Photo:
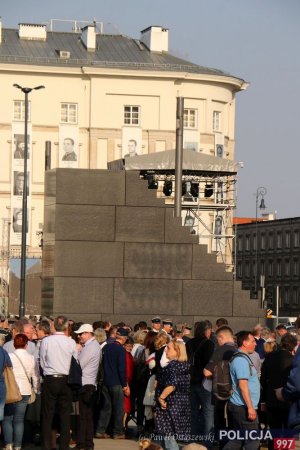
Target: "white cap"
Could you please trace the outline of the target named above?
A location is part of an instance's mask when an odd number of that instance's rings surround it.
[[[88,324],[82,324],[78,330],[74,332],[77,334],[80,334],[84,332],[94,333],[94,329],[93,329],[92,325]]]

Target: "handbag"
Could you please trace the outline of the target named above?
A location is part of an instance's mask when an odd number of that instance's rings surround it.
[[[31,388],[31,393],[28,402],[28,404],[31,404],[35,402],[36,398],[36,394],[33,388],[32,384],[31,379],[30,379],[21,359],[17,356],[15,352],[14,353],[14,354],[17,358],[21,364],[23,368],[27,378],[30,384]]]
[[[20,392],[20,390],[16,382],[12,367],[7,366],[4,368],[3,375],[6,387],[6,398],[5,403],[8,404],[18,402],[18,401],[22,400],[22,396]]]
[[[69,374],[68,376],[67,383],[70,387],[73,390],[77,390],[81,388],[82,386],[82,370],[80,364],[74,356],[72,356],[71,359]]]

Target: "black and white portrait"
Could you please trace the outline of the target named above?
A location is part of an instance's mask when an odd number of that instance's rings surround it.
[[[25,139],[24,134],[14,134],[14,159],[24,159],[25,151]],[[28,141],[27,156],[27,160],[29,157],[29,135],[28,137]]]
[[[128,153],[123,156],[126,157],[138,156],[137,147],[137,141],[134,139],[130,139],[128,142],[128,148],[127,146]]]
[[[22,210],[21,208],[14,208],[13,211],[13,225],[12,223],[13,231],[16,233],[21,233],[22,231],[22,219],[23,215]],[[28,232],[28,221],[27,219],[26,228],[26,232]]]
[[[24,180],[24,172],[18,171],[14,171],[13,174],[14,174],[13,195],[19,196],[22,196],[23,194]],[[29,194],[29,174],[27,171],[27,197]]]
[[[216,156],[220,158],[223,158],[224,154],[224,149],[223,145],[219,144],[217,144],[216,147]]]
[[[222,233],[222,225],[223,221],[221,216],[216,216],[215,221],[215,229],[214,233],[218,238],[221,237]]]
[[[73,138],[67,137],[63,140],[63,152],[62,161],[77,161],[77,155],[75,151],[75,142]]]

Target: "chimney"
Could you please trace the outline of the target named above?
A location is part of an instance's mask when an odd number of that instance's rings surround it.
[[[22,39],[27,40],[31,40],[46,41],[47,36],[46,25],[38,24],[19,23],[19,38]]]
[[[160,26],[151,26],[141,31],[141,36],[140,41],[152,52],[168,52],[168,29],[164,28]]]
[[[81,40],[84,45],[87,49],[89,51],[95,51],[96,47],[96,30],[95,25],[89,25],[83,28],[82,27],[82,31]]]

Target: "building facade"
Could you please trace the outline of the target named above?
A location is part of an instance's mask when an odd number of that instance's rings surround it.
[[[47,142],[51,149],[51,168],[71,168],[106,169],[108,162],[127,156],[175,149],[176,111],[176,97],[184,96],[184,147],[206,154],[234,160],[235,93],[247,88],[247,82],[216,69],[209,69],[175,57],[168,52],[168,30],[161,27],[150,27],[142,31],[139,40],[120,35],[97,33],[94,25],[70,32],[49,31],[46,25],[19,23],[19,29],[5,29],[0,22],[0,88],[2,103],[0,114],[0,141],[2,152],[0,171],[0,234],[2,238],[2,252],[9,250],[9,255],[19,256],[21,237],[20,233],[23,165],[24,139],[24,94],[13,86],[32,87],[43,85],[44,89],[31,91],[29,97],[28,136],[28,206],[27,243],[29,256],[39,256],[41,252],[39,248],[43,226],[45,147]],[[213,230],[216,213],[209,211],[202,218],[209,230]],[[6,277],[5,272],[6,262],[2,262],[2,279]]]
[[[255,282],[257,276],[258,296],[261,299],[262,287],[264,283],[265,291],[265,297],[268,307],[272,309],[274,314],[276,310],[276,295],[277,285],[279,288],[279,310],[280,316],[298,316],[299,310],[300,272],[299,268],[300,260],[300,217],[266,221],[261,221],[237,225],[236,258],[236,279],[242,281],[242,285],[244,289],[250,289],[254,298],[256,293]],[[264,277],[261,284],[261,276]]]

